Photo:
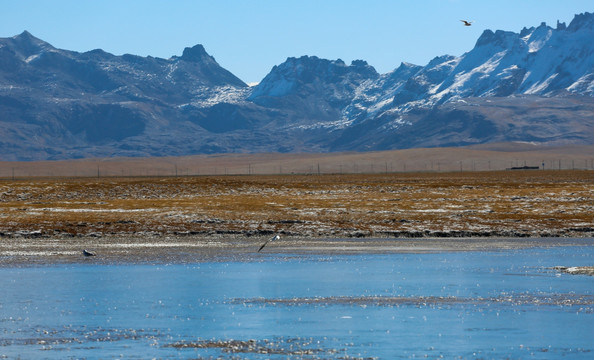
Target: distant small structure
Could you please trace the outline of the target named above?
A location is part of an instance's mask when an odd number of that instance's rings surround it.
[[[82,252],[85,257],[95,256],[97,255],[93,252],[89,251],[85,249],[83,249]]]
[[[520,167],[514,167],[508,168],[505,170],[538,170],[541,168],[538,166],[522,166]]]

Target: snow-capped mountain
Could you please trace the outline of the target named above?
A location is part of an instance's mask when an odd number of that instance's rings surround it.
[[[384,108],[392,109],[396,108],[400,109],[433,106],[470,97],[500,97],[518,95],[558,96],[573,94],[594,96],[594,42],[590,40],[594,35],[594,14],[577,15],[568,27],[561,23],[554,29],[543,23],[535,28],[524,28],[520,33],[485,30],[472,50],[459,57],[449,56],[439,56],[407,78],[404,85],[400,86],[401,79],[397,80],[399,85],[393,90],[393,103],[384,104]]]
[[[375,150],[427,146],[449,146],[501,141],[528,141],[552,144],[573,143],[594,144],[594,34],[594,14],[584,13],[575,17],[568,26],[562,23],[553,28],[543,24],[516,32],[485,30],[471,50],[460,56],[440,55],[424,66],[403,63],[389,74],[379,74],[366,61],[358,60],[348,65],[340,60],[327,60],[312,56],[292,58],[277,66],[256,86],[250,87],[221,66],[199,45],[184,50],[182,55],[164,59],[129,55],[117,56],[98,50],[81,53],[58,49],[26,32],[13,37],[0,39],[0,160],[57,159],[96,156],[155,156],[223,152]]]
[[[576,142],[592,143],[594,80],[594,43],[590,39],[594,39],[594,14],[585,13],[576,16],[569,26],[559,22],[554,30],[543,22],[539,27],[525,28],[519,33],[485,30],[472,50],[459,57],[444,55],[435,58],[424,67],[402,66],[393,72],[390,81],[376,82],[360,90],[360,96],[346,109],[358,109],[347,113],[351,121],[358,119],[351,128],[342,132],[331,146],[332,150],[347,149],[381,149],[418,146],[462,145],[493,141],[532,141],[553,143]],[[475,131],[473,136],[466,133],[476,126],[490,131]],[[510,131],[509,127],[516,127],[515,122],[522,131]],[[434,135],[427,137],[435,129],[444,136]],[[405,69],[410,70],[403,76],[394,76]],[[566,129],[562,136],[553,129]],[[509,112],[511,102],[515,111]],[[567,107],[560,106],[560,98]],[[452,133],[448,128],[459,128]],[[551,101],[540,101],[542,97]],[[454,126],[457,122],[465,126]],[[533,117],[538,112],[541,117]],[[509,122],[508,127],[501,124]]]

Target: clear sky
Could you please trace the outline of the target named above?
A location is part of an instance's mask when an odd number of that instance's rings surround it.
[[[538,26],[542,21],[555,28],[557,19],[568,24],[576,13],[594,12],[594,2],[589,0],[305,0],[48,0],[0,0],[0,37],[11,37],[25,30],[59,48],[82,52],[99,48],[116,55],[129,54],[166,58],[181,54],[184,48],[199,44],[223,66],[247,83],[259,82],[273,67],[285,61],[287,57],[311,55],[333,60],[339,58],[348,63],[356,59],[364,59],[382,74],[395,69],[402,61],[423,65],[437,55],[460,55],[471,50],[480,34],[486,29],[519,32],[523,27]],[[464,27],[459,19],[473,20],[472,27]]]

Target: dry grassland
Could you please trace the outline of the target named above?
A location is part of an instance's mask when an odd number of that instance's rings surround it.
[[[113,177],[156,176],[254,175],[313,174],[352,174],[424,172],[492,171],[521,166],[536,166],[549,170],[594,170],[594,145],[570,145],[562,147],[546,147],[523,143],[502,143],[450,148],[429,148],[394,150],[373,152],[285,154],[281,153],[253,154],[219,154],[176,157],[126,158],[85,159],[52,161],[0,162],[0,178],[13,179],[33,177]]]
[[[329,237],[594,237],[594,179],[592,171],[540,171],[523,171],[350,175],[227,176],[116,178],[39,178],[0,181],[0,236],[5,238],[64,237],[100,237],[114,235],[140,235],[145,236],[190,235],[261,236],[279,232],[288,236]]]

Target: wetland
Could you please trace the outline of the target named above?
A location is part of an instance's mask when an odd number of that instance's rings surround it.
[[[309,359],[487,358],[590,359],[594,350],[594,283],[592,275],[594,236],[594,184],[590,171],[545,171],[391,174],[64,178],[7,179],[0,181],[0,358],[64,359],[69,358]],[[257,253],[261,244],[277,233],[282,236]],[[85,248],[97,256],[82,256]]]

